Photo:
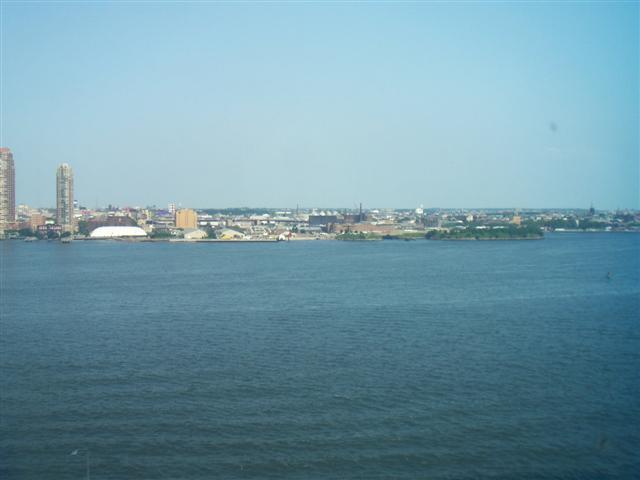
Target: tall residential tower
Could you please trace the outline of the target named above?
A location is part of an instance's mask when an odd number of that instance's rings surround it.
[[[15,201],[15,170],[14,166],[13,155],[9,148],[0,147],[0,235],[3,235],[5,230],[12,227],[16,220]]]
[[[57,168],[56,183],[56,223],[62,226],[64,231],[74,231],[74,225],[73,177],[72,168],[68,164],[64,163]]]

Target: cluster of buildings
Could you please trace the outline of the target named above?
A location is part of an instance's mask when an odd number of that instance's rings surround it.
[[[109,207],[91,209],[81,206],[74,198],[74,177],[72,168],[66,163],[59,166],[56,172],[56,209],[37,209],[15,204],[15,168],[12,152],[7,148],[0,148],[0,236],[53,238],[73,235],[77,238],[134,237],[148,237],[155,239],[203,240],[330,239],[345,233],[361,233],[393,238],[418,237],[430,230],[505,228],[510,225],[535,225],[547,231],[563,231],[640,230],[640,211],[597,211],[593,208],[579,210],[545,209],[514,210],[510,209],[426,209],[422,206],[414,209],[363,209],[362,205],[353,210],[317,209],[195,209],[177,207],[175,203],[169,203],[167,208],[149,207]]]

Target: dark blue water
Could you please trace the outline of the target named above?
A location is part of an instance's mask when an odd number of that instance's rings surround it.
[[[542,241],[468,242],[298,242],[271,244],[145,244],[109,242],[41,243],[1,242],[0,479],[77,479],[85,477],[85,449],[89,450],[92,479],[329,478],[452,478],[640,478],[640,234],[552,234]]]

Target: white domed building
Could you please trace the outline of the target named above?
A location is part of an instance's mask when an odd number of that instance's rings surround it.
[[[97,228],[90,233],[90,238],[102,239],[111,238],[134,238],[146,237],[147,235],[145,231],[139,227],[133,226],[103,226]]]

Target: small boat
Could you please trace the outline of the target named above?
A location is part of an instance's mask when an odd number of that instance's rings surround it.
[[[70,237],[65,237],[61,239],[61,243],[68,244],[72,242],[72,238]]]

